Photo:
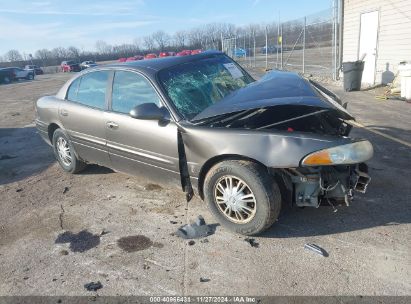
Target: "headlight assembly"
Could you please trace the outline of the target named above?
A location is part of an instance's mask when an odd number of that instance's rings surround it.
[[[363,162],[369,160],[373,155],[373,148],[370,142],[365,140],[339,146],[318,151],[310,154],[305,157],[301,162],[302,166],[314,166],[354,164]]]

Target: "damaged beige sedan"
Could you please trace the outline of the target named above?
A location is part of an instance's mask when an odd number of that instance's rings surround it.
[[[318,207],[322,204],[350,204],[354,190],[365,192],[370,179],[365,162],[373,156],[373,149],[369,140],[348,138],[352,126],[346,122],[354,119],[335,95],[319,85],[290,72],[272,72],[257,81],[227,56],[218,52],[205,52],[194,56],[172,57],[90,68],[68,81],[55,96],[47,96],[38,100],[36,106],[37,115],[36,124],[40,134],[53,148],[57,159],[64,171],[77,174],[88,164],[93,163],[131,174],[142,175],[158,182],[180,186],[189,200],[195,193],[205,201],[219,222],[235,232],[247,235],[255,235],[269,228],[278,217],[282,202],[288,202],[297,206]]]

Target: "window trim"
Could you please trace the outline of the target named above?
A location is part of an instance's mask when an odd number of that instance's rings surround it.
[[[146,80],[153,90],[157,96],[161,105],[161,107],[165,107],[170,114],[171,115],[170,111],[166,105],[162,97],[159,93],[157,89],[150,79],[147,76],[140,72],[135,70],[129,69],[114,69],[113,71],[113,75],[111,81],[110,91],[108,108],[108,112],[123,115],[130,117],[129,113],[125,113],[116,111],[112,109],[113,100],[112,95],[115,77],[115,73],[118,72],[128,72],[136,74],[142,77]]]

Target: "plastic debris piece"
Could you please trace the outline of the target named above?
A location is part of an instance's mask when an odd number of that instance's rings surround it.
[[[259,243],[254,240],[256,239],[252,238],[246,238],[245,241],[249,243],[251,246],[252,247],[257,248],[259,247]]]
[[[209,282],[210,280],[211,279],[200,277],[200,282]]]
[[[187,239],[193,239],[206,237],[214,233],[216,225],[207,225],[203,217],[200,214],[194,223],[190,224],[186,224],[178,228],[176,235],[182,238]]]
[[[100,281],[96,282],[91,282],[84,285],[84,288],[88,291],[97,291],[97,290],[102,288],[103,286]]]
[[[325,257],[328,257],[329,255],[326,250],[325,250],[317,245],[308,243],[304,245],[304,248],[312,251],[316,253]]]
[[[191,246],[195,244],[195,241],[191,240],[188,242],[188,246],[189,245]]]

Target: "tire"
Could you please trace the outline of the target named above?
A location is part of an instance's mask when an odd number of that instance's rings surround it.
[[[280,190],[277,184],[264,167],[251,161],[244,161],[228,160],[219,163],[212,167],[206,176],[204,183],[204,197],[207,204],[212,213],[222,225],[234,232],[245,235],[256,235],[268,229],[277,219],[281,208],[281,197]],[[232,189],[238,190],[237,186],[243,189],[244,184],[247,186],[240,192],[236,192],[238,199],[234,199],[229,193],[234,193],[229,191],[230,176],[231,178]],[[238,200],[242,196],[248,202]],[[232,209],[227,210],[229,204]],[[224,188],[225,195],[222,188]]]
[[[34,75],[30,73],[29,73],[26,78],[28,80],[33,80],[34,79]]]
[[[53,134],[52,140],[54,153],[58,162],[63,169],[65,171],[73,174],[81,172],[86,166],[87,164],[77,158],[74,148],[71,142],[65,132],[61,129],[56,129]],[[65,152],[60,153],[63,149]]]
[[[7,75],[5,78],[4,76],[3,83],[5,84],[9,84],[11,81],[9,77]]]

